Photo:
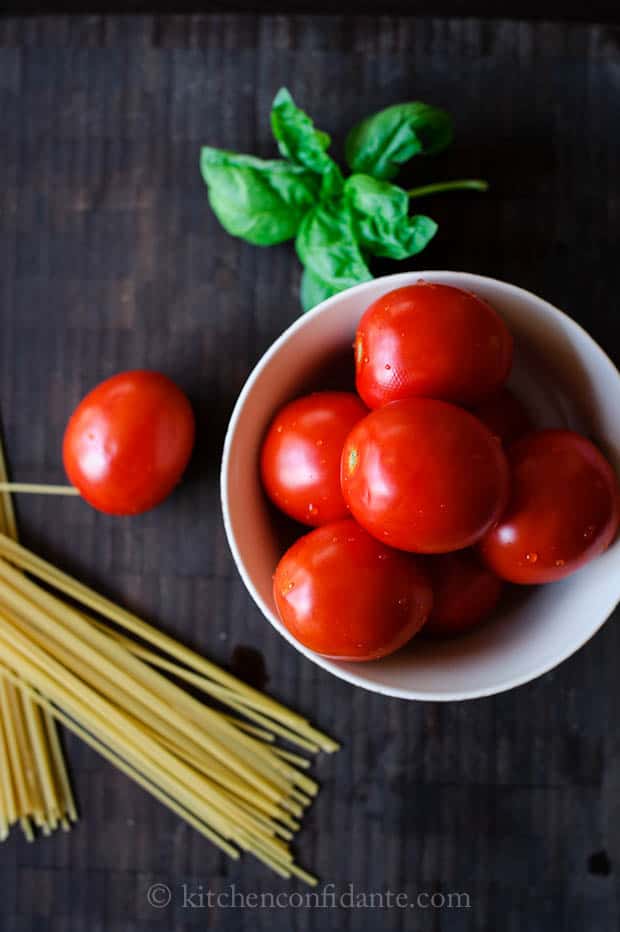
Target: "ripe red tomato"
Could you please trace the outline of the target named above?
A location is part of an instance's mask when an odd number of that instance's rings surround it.
[[[468,549],[452,553],[428,557],[424,563],[431,579],[434,597],[432,612],[424,628],[424,633],[436,637],[449,637],[465,633],[489,617],[498,603],[503,586],[502,581],[481,563],[475,551]]]
[[[344,446],[341,476],[344,497],[354,517],[373,535],[391,546],[418,553],[439,553],[463,548],[477,541],[498,519],[506,503],[509,483],[508,468],[501,446],[481,422],[465,410],[441,401],[416,398],[394,403],[372,412],[354,427]]]
[[[565,577],[605,550],[618,531],[620,491],[613,469],[597,448],[584,437],[570,431],[546,430],[529,434],[510,448],[508,456],[512,474],[512,492],[508,506],[497,525],[490,530],[481,543],[481,553],[488,566],[500,577],[516,583],[547,583]]]
[[[178,387],[164,375],[151,371],[137,370],[118,374],[101,383],[82,400],[68,422],[63,441],[63,459],[68,478],[87,502],[97,509],[110,514],[129,515],[141,513],[160,503],[179,481],[189,460],[194,443],[195,425],[193,413],[188,399]]]
[[[268,430],[261,452],[261,474],[264,487],[271,500],[283,511],[301,523],[317,526],[346,517],[348,512],[340,487],[340,461],[345,439],[355,424],[367,414],[367,410],[357,396],[348,392],[318,392],[290,402],[278,412]]]
[[[430,397],[467,405],[476,404],[501,386],[509,373],[512,361],[513,340],[505,324],[492,307],[475,295],[447,285],[419,282],[414,285],[397,289],[381,297],[367,309],[360,321],[355,339],[356,383],[359,394],[369,407],[378,408],[390,402],[417,396]]]
[[[523,403],[508,389],[503,387],[496,393],[471,410],[506,447],[534,429],[533,423]]]
[[[395,651],[413,637],[426,621],[432,606],[432,588],[419,560],[378,543],[351,519],[321,527],[305,535],[288,550],[279,563],[274,578],[274,596],[280,619],[298,641],[315,652],[335,659],[357,661],[377,659]]]

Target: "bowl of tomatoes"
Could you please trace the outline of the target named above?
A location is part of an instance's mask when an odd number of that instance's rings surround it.
[[[221,478],[223,519],[232,555],[248,591],[267,620],[301,653],[336,676],[372,691],[408,699],[442,701],[469,699],[498,693],[534,679],[573,654],[598,630],[620,601],[620,488],[620,372],[578,323],[536,295],[510,284],[467,273],[430,271],[390,276],[364,283],[323,302],[287,329],[256,365],[237,400],[225,441]]]

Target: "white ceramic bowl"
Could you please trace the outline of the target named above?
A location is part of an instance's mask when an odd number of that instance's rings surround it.
[[[489,301],[503,317],[516,338],[516,361],[510,381],[537,415],[540,427],[565,426],[587,433],[600,445],[620,472],[620,374],[605,353],[577,323],[539,297],[512,285],[463,272],[424,272],[393,275],[359,285],[320,304],[289,327],[256,365],[239,397],[230,422],[225,443],[221,479],[222,505],[226,531],[232,554],[249,593],[270,623],[299,651],[315,663],[339,677],[369,690],[409,699],[444,701],[474,698],[501,692],[536,678],[574,653],[597,631],[620,601],[620,539],[603,555],[560,583],[520,591],[504,606],[498,619],[465,637],[440,643],[416,639],[397,653],[378,661],[361,663],[337,662],[318,656],[295,641],[277,617],[272,596],[272,574],[284,548],[273,513],[261,489],[258,466],[260,445],[266,428],[279,406],[309,389],[322,387],[315,374],[338,353],[353,370],[352,344],[358,319],[371,302],[386,292],[421,279],[448,284],[474,292]]]

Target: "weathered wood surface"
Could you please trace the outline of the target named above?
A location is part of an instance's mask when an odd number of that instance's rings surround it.
[[[284,83],[341,146],[345,129],[364,114],[400,99],[422,98],[453,111],[459,136],[453,150],[410,171],[411,181],[472,175],[490,178],[491,194],[447,197],[427,205],[442,227],[419,265],[475,271],[510,280],[544,295],[582,322],[618,363],[618,245],[620,237],[620,36],[606,27],[390,18],[216,17],[0,20],[0,135],[3,171],[0,186],[0,396],[13,474],[23,481],[62,481],[59,446],[65,419],[84,391],[110,372],[140,365],[165,370],[189,391],[202,429],[189,481],[160,509],[130,522],[105,518],[75,499],[21,499],[19,515],[25,541],[225,664],[239,645],[253,646],[264,656],[270,690],[345,742],[342,754],[319,761],[323,789],[298,842],[299,857],[343,893],[352,882],[357,892],[467,891],[472,909],[183,909],[180,884],[245,893],[294,889],[248,859],[234,865],[78,742],[66,740],[84,820],[75,831],[29,846],[16,834],[0,850],[2,932],[121,932],[210,927],[228,930],[432,930],[436,932],[612,932],[620,927],[620,745],[619,628],[613,620],[575,657],[534,684],[488,700],[446,706],[410,704],[353,690],[302,659],[260,618],[237,576],[225,543],[218,503],[218,465],[225,423],[244,378],[260,354],[297,314],[298,267],[290,246],[260,251],[225,236],[209,211],[196,163],[201,142],[264,154],[272,152],[266,113],[275,90]],[[155,880],[172,886],[176,904],[159,911],[147,905],[146,889]]]

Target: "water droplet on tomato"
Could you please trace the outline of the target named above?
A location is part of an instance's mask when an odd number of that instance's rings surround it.
[[[357,466],[358,462],[358,450],[354,448],[350,450],[347,461],[347,465],[349,474],[352,474],[355,470]]]
[[[278,425],[276,429],[277,434],[278,433],[282,433],[283,429],[282,425]]]
[[[386,363],[384,367],[387,371],[391,370],[391,365]]]
[[[535,552],[528,552],[525,556],[526,561],[533,563],[536,563],[538,559],[538,554]]]
[[[307,509],[310,515],[318,516],[319,511],[317,507],[313,503],[309,503]]]
[[[565,565],[565,561],[560,559],[555,561],[555,566],[558,567],[562,567]]]
[[[324,442],[322,439],[318,439],[316,442],[316,446],[320,447],[321,446],[322,446]]]
[[[585,539],[592,537],[595,531],[596,530],[594,525],[588,525],[585,530],[583,535]]]
[[[366,365],[369,361],[369,357],[368,356],[364,356],[363,359],[363,361]]]

